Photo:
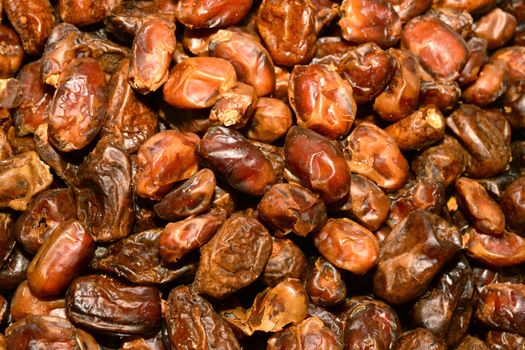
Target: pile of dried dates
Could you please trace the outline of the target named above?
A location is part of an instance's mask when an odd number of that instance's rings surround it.
[[[0,350],[447,350],[525,350],[525,0],[0,0]]]

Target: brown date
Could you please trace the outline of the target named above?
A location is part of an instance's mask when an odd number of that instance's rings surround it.
[[[248,142],[239,132],[228,128],[217,126],[219,127],[210,127],[202,139],[198,148],[198,153],[201,160],[213,170],[231,186],[236,189],[244,193],[255,196],[261,196],[276,180],[276,174],[270,162],[257,147]]]
[[[208,48],[210,56],[226,59],[234,66],[238,80],[254,87],[257,97],[272,94],[275,88],[275,68],[271,56],[263,45],[251,35],[239,31],[227,30],[219,30],[216,34],[212,35],[209,41]]]
[[[103,20],[107,13],[121,0],[99,0],[101,1],[93,0],[58,0],[58,12],[61,20],[64,22],[70,23],[77,26],[84,26],[94,24]]]
[[[69,286],[66,296],[66,308],[68,319],[75,324],[92,331],[125,335],[152,335],[159,329],[161,318],[161,300],[159,292],[156,288],[148,286],[129,285],[112,278],[101,275],[87,275],[75,279]]]
[[[159,252],[162,259],[169,263],[175,263],[185,255],[190,252],[199,248],[210,240],[224,222],[227,216],[226,211],[221,209],[216,210],[214,209],[207,213],[197,216],[192,216],[180,221],[170,223],[161,231],[159,239]]]
[[[469,84],[475,82],[484,64],[488,61],[487,48],[487,40],[474,36],[467,41],[467,45],[469,49],[470,53],[469,59],[463,68],[459,77],[458,82],[462,85]]]
[[[498,8],[497,8],[482,16],[474,25],[473,30],[473,34],[486,40],[488,45],[488,49],[494,49],[502,46],[511,39],[516,28],[517,23],[516,19],[513,15]]]
[[[419,209],[412,212],[397,225],[387,237],[380,248],[378,265],[374,275],[373,288],[375,294],[392,304],[400,304],[414,299],[423,293],[428,287],[434,277],[443,267],[461,248],[460,234],[456,228],[440,217],[423,210]]]
[[[448,6],[444,7],[434,7],[430,9],[429,14],[435,16],[444,23],[450,27],[459,34],[465,39],[470,36],[472,32],[472,28],[474,21],[472,15],[468,12],[464,10],[458,9],[451,7]]]
[[[27,280],[19,284],[13,295],[11,302],[10,312],[13,320],[17,321],[29,316],[41,315],[46,316],[52,316],[66,318],[65,311],[65,299],[58,297],[42,297],[35,294],[31,289]]]
[[[0,25],[0,41],[3,43],[0,51],[0,78],[6,78],[15,74],[19,69],[21,67],[24,56],[24,50],[22,46],[22,43],[16,32],[12,29],[3,25]]]
[[[345,47],[344,54],[337,63],[337,70],[345,80],[349,82],[353,91],[353,97],[358,104],[362,104],[371,100],[381,92],[386,87],[393,75],[395,64],[394,60],[388,52],[382,50],[376,43],[367,43],[351,49]]]
[[[475,14],[486,12],[489,9],[495,5],[495,0],[438,0],[434,2],[436,6],[455,9],[455,10],[466,11]]]
[[[168,77],[170,63],[176,46],[175,29],[175,24],[161,18],[153,18],[143,23],[134,38],[131,51],[131,59],[129,65],[129,83],[134,89],[142,94],[146,94],[155,91],[167,81]]]
[[[288,130],[292,125],[293,119],[291,111],[287,104],[280,100],[275,98],[262,97],[257,100],[255,110],[247,127],[246,136],[250,139],[262,142],[266,142],[270,143],[275,141],[285,135]]]
[[[251,8],[253,0],[237,0],[233,1],[225,0],[180,0],[175,6],[175,13],[177,20],[190,29],[199,28],[216,28],[232,26],[243,20]]]
[[[332,203],[343,198],[348,194],[350,186],[350,172],[346,163],[341,146],[337,143],[332,141],[313,131],[296,126],[292,126],[289,130],[287,134],[284,147],[286,168],[298,178],[302,184],[311,190],[320,193],[321,197],[325,203]]]
[[[517,350],[522,349],[525,345],[525,337],[515,333],[506,332],[500,331],[491,330],[487,333],[486,342],[490,350]]]
[[[477,307],[475,315],[480,322],[491,327],[501,330],[525,335],[525,285],[521,284],[496,284],[488,284],[480,290],[477,300]]]
[[[68,220],[58,225],[37,252],[28,268],[27,274],[30,287],[35,294],[43,296],[51,296],[60,294],[66,290],[68,285],[75,275],[91,257],[92,252],[94,248],[94,241],[91,235],[83,224],[75,220]]]
[[[159,240],[162,229],[152,229],[133,234],[106,247],[98,247],[90,264],[90,267],[101,272],[115,275],[137,284],[148,285],[163,284],[173,281],[182,280],[194,274],[197,265],[192,261],[176,266],[171,267],[163,266],[159,253]]]
[[[307,270],[307,261],[305,256],[301,249],[289,239],[283,238],[276,238],[272,237],[272,251],[261,276],[262,281],[269,286],[275,286],[280,282],[287,278],[295,278],[300,280],[304,280]]]
[[[377,126],[369,122],[362,122],[357,125],[346,140],[345,154],[348,164],[350,170],[366,177],[370,179],[383,189],[387,191],[395,190],[401,187],[406,181],[408,177],[408,163],[402,154],[396,142],[388,133]]]
[[[25,52],[31,55],[41,54],[44,48],[46,41],[55,25],[55,17],[53,8],[48,0],[33,0],[29,1],[23,0],[5,0],[3,6],[9,20],[20,37],[24,48]]]
[[[170,292],[166,307],[166,315],[167,331],[170,343],[175,349],[209,349],[240,350],[241,348],[233,332],[227,322],[218,315],[214,310],[211,304],[187,286],[179,286]]]
[[[9,207],[15,210],[25,211],[29,203],[35,195],[49,187],[53,179],[48,166],[40,159],[36,152],[32,151],[28,151],[4,160],[0,161],[0,207],[3,208]]]
[[[145,141],[140,147],[137,154],[137,172],[135,178],[136,185],[135,190],[137,194],[143,197],[156,200],[160,200],[171,188],[178,181],[188,179],[198,170],[198,161],[196,151],[199,138],[196,134],[180,132],[175,130],[166,130],[157,133]]]
[[[17,288],[19,284],[26,280],[27,274],[27,269],[31,261],[22,250],[15,245],[11,253],[0,269],[0,287],[4,290],[12,290]]]
[[[274,233],[278,236],[284,236],[291,232],[301,236],[306,236],[317,229],[324,224],[327,218],[326,206],[316,195],[300,185],[291,183],[273,185],[264,195],[258,205],[257,209],[262,220],[271,227]]]
[[[326,307],[336,305],[344,301],[347,293],[346,285],[341,274],[335,266],[322,257],[318,257],[310,267],[306,281],[305,286],[306,291],[311,300],[314,304]]]
[[[178,108],[185,109],[198,109],[207,108],[213,106],[220,96],[225,92],[229,90],[236,84],[237,80],[234,66],[229,62],[221,58],[211,57],[192,57],[186,59],[174,67],[169,74],[168,79],[164,85],[163,90],[164,101]]]
[[[525,176],[521,176],[508,185],[502,195],[500,203],[507,220],[508,225],[516,230],[520,234],[525,235],[525,205],[524,201],[525,197]]]
[[[469,256],[474,259],[492,266],[511,266],[521,264],[525,262],[525,239],[514,233],[506,231],[501,236],[496,237],[478,232],[475,228],[470,228],[463,236],[463,246]]]
[[[455,350],[490,350],[487,344],[478,338],[468,335],[464,337],[462,342],[457,346]]]
[[[377,264],[379,253],[379,245],[375,236],[367,229],[355,222],[344,217],[343,219],[329,219],[327,223],[313,236],[314,244],[321,254],[330,262],[338,267],[352,272],[352,273],[361,275],[366,273]]]
[[[11,254],[14,248],[16,242],[15,223],[14,218],[12,214],[4,213],[0,213],[0,266],[6,262]]]
[[[328,66],[316,64],[296,65],[292,71],[288,88],[289,102],[295,112],[299,126],[313,130],[324,136],[335,139],[345,136],[350,129],[354,121],[357,107],[353,97],[351,84],[345,80],[333,69]]]
[[[71,189],[61,188],[59,189],[50,189],[42,192],[35,197],[28,206],[27,210],[20,215],[16,222],[16,230],[17,240],[27,252],[35,255],[40,247],[60,223],[75,218],[76,214],[73,195]]]
[[[309,0],[264,0],[257,11],[257,28],[260,35],[274,62],[280,65],[291,66],[308,63],[314,55],[317,36],[315,25],[315,8]]]
[[[418,328],[413,330],[403,333],[397,340],[392,348],[394,350],[446,350],[446,345],[429,330],[425,328]]]
[[[525,80],[525,47],[521,46],[510,46],[508,47],[502,48],[495,52],[491,57],[491,61],[501,61],[506,64],[508,78],[511,83],[521,80]]]
[[[342,30],[341,34],[343,38],[351,42],[362,44],[368,42],[372,42],[384,48],[385,47],[393,46],[399,39],[402,31],[402,24],[399,16],[390,3],[384,0],[344,0],[340,8],[341,13],[341,18],[338,23]]]
[[[505,65],[499,61],[487,63],[482,67],[478,77],[473,84],[466,88],[463,93],[463,99],[468,103],[473,103],[479,106],[485,106],[497,100],[507,90],[508,82]]]
[[[412,19],[405,27],[401,38],[402,47],[407,49],[416,55],[420,60],[422,65],[438,78],[454,80],[459,77],[460,73],[467,61],[469,53],[467,45],[463,38],[450,27],[434,16],[423,16]]]
[[[211,125],[221,125],[238,129],[243,128],[249,122],[254,111],[257,101],[257,97],[255,89],[251,85],[240,83],[228,91],[223,93],[212,108],[210,112],[209,118]]]
[[[402,22],[405,23],[417,16],[427,11],[431,6],[433,2],[432,0],[422,0],[418,1],[410,0],[386,0],[391,3],[394,9],[398,14]]]
[[[91,58],[84,57],[72,60],[64,69],[60,75],[57,89],[50,104],[48,117],[50,141],[59,151],[68,152],[81,149],[88,145],[97,135],[102,125],[107,100],[106,89],[106,77],[98,62]]]
[[[324,36],[317,39],[316,45],[316,49],[314,57],[312,60],[312,63],[317,64],[324,64],[328,65],[332,64],[338,66],[339,64],[351,50],[352,50],[356,47],[339,36]],[[358,97],[354,96],[357,102]],[[354,95],[356,92],[354,90]]]
[[[271,255],[272,243],[268,230],[258,221],[250,216],[238,213],[230,216],[208,243],[201,248],[200,261],[193,285],[197,292],[217,299],[221,299],[250,284],[263,272],[265,265]]]

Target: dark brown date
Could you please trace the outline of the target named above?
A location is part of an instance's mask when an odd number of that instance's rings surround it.
[[[179,286],[170,292],[166,307],[166,313],[167,331],[169,339],[171,345],[177,349],[193,349],[195,350],[205,348],[212,350],[224,349],[225,350],[240,350],[241,348],[233,332],[227,322],[216,313],[210,303],[186,286]]]
[[[326,206],[316,195],[298,184],[290,183],[285,184],[277,184],[271,187],[262,198],[257,207],[261,219],[271,227],[277,236],[283,236],[291,232],[301,236],[305,236],[314,231],[324,224],[327,218]]]
[[[30,263],[30,259],[24,254],[24,252],[15,245],[15,246],[7,260],[4,263],[0,269],[0,287],[4,290],[12,290],[18,287],[19,284],[26,280],[27,274],[27,269]]]
[[[68,152],[81,149],[88,145],[97,135],[102,125],[107,100],[106,89],[106,77],[98,62],[94,59],[85,57],[76,59],[66,66],[60,75],[57,89],[50,104],[48,117],[50,141],[59,151]]]
[[[290,104],[296,113],[298,125],[315,131],[322,135],[333,139],[337,139],[346,135],[354,122],[356,111],[356,104],[353,98],[351,85],[345,80],[333,69],[328,66],[316,64],[297,65],[293,68],[288,89]]]
[[[222,58],[227,60],[234,66],[238,80],[252,86],[255,90],[256,96],[265,96],[273,93],[275,86],[275,68],[270,55],[266,49],[256,38],[249,34],[238,31],[228,30],[219,30],[216,34],[212,35],[208,47],[210,56]]]
[[[284,147],[286,168],[294,174],[305,186],[314,191],[320,193],[322,199],[327,203],[332,203],[343,198],[348,194],[350,186],[350,172],[344,158],[342,149],[338,143],[333,142],[314,131],[294,126],[288,132],[286,138]]]
[[[60,294],[66,290],[70,282],[75,276],[78,271],[83,267],[91,256],[94,246],[94,241],[91,235],[83,224],[75,220],[68,220],[58,225],[53,232],[39,249],[28,268],[27,273],[28,281],[32,291],[38,295],[45,296],[51,296]]]
[[[487,50],[487,40],[477,37],[472,37],[467,41],[467,45],[469,49],[470,53],[469,59],[463,68],[458,80],[461,85],[464,85],[475,82],[484,64],[488,61]]]
[[[474,259],[492,266],[511,266],[521,264],[525,262],[525,239],[514,233],[506,231],[501,236],[496,237],[478,232],[475,228],[470,228],[463,236],[463,246],[469,256]]]
[[[394,350],[446,350],[446,345],[429,330],[425,328],[418,328],[413,330],[403,333],[397,340],[392,348]]]
[[[162,259],[169,263],[175,263],[185,255],[190,252],[199,248],[211,239],[226,219],[227,215],[226,210],[218,209],[199,216],[192,216],[178,222],[170,223],[161,231],[159,239],[159,252]]]
[[[40,159],[36,152],[32,151],[28,151],[4,160],[0,161],[0,207],[3,208],[9,207],[15,210],[26,210],[28,205],[34,196],[50,186],[53,178],[48,166]]]
[[[199,109],[211,107],[223,93],[229,90],[236,84],[237,80],[235,70],[231,63],[221,58],[211,57],[192,57],[186,59],[174,67],[171,71],[163,89],[164,100],[175,107],[185,109]]]
[[[163,266],[159,254],[159,241],[161,229],[153,229],[134,234],[118,241],[107,247],[98,247],[94,257],[90,264],[90,267],[101,272],[115,275],[126,279],[133,283],[145,285],[160,284],[183,279],[195,273],[196,265],[193,261],[178,266],[168,267]]]
[[[5,263],[7,261],[13,250],[16,242],[15,223],[13,215],[6,213],[0,213],[0,265]]]
[[[349,219],[344,218],[342,219],[329,219],[327,223],[313,236],[314,244],[321,254],[330,262],[338,267],[352,272],[352,273],[361,275],[366,273],[377,264],[379,253],[379,245],[376,238],[368,229]]]
[[[370,179],[383,189],[387,191],[395,190],[401,187],[406,181],[408,177],[408,163],[402,154],[396,142],[388,133],[377,126],[369,122],[363,122],[358,124],[350,135],[346,140],[345,154],[350,170],[366,177]]]
[[[75,279],[70,285],[66,295],[66,308],[68,318],[75,324],[92,331],[125,335],[152,335],[159,329],[161,318],[161,300],[159,292],[156,288],[148,286],[140,286],[124,284],[115,279],[101,275],[87,275]]]
[[[288,130],[292,125],[293,119],[291,111],[287,104],[280,100],[275,98],[262,97],[258,99],[255,109],[245,135],[250,139],[262,142],[266,142],[270,143],[275,141],[285,135]]]
[[[338,71],[344,79],[348,81],[352,87],[353,91],[353,97],[358,104],[362,104],[371,100],[381,92],[386,87],[393,75],[395,64],[394,60],[388,52],[384,51],[375,43],[367,43],[351,49],[345,47],[344,55],[339,62],[337,62]]]
[[[341,13],[341,18],[338,23],[342,30],[341,34],[343,38],[351,42],[362,44],[369,42],[373,42],[382,47],[387,47],[392,46],[399,40],[402,29],[402,24],[399,16],[390,3],[383,0],[374,0],[370,1],[362,0],[344,0],[340,8]]]
[[[24,50],[22,46],[22,43],[16,32],[12,29],[3,25],[0,25],[0,38],[2,45],[0,52],[0,78],[7,78],[15,74],[19,69],[22,64],[22,61],[24,57]]]
[[[464,337],[462,342],[456,347],[456,350],[490,350],[487,344],[478,338],[468,335]]]
[[[347,291],[346,286],[341,274],[335,266],[322,257],[318,257],[310,267],[305,285],[305,289],[313,303],[320,306],[334,306],[345,300]]]
[[[477,299],[476,318],[484,324],[501,330],[525,335],[525,285],[521,284],[489,284],[481,289]]]
[[[25,52],[31,55],[41,54],[44,48],[46,41],[55,25],[55,19],[53,8],[48,0],[33,0],[29,1],[23,0],[5,0],[3,6],[9,20],[22,41]]]
[[[487,333],[486,342],[490,350],[517,350],[522,349],[525,345],[525,337],[515,333],[505,332],[492,330]]]
[[[135,177],[136,185],[135,190],[138,195],[156,200],[160,200],[171,188],[176,182],[190,178],[198,169],[198,161],[196,151],[199,138],[196,134],[180,132],[175,130],[165,130],[154,135],[144,142],[140,147],[137,154],[137,173]]]
[[[320,318],[314,316],[306,319],[298,325],[293,325],[280,332],[277,333],[268,339],[267,350],[283,350],[294,349],[301,350],[312,349],[337,350],[342,348],[338,338],[331,329],[326,326]]]
[[[257,28],[274,62],[281,65],[290,66],[308,63],[314,55],[317,36],[315,25],[315,9],[311,2],[307,0],[264,0],[257,11]]]
[[[307,261],[305,256],[301,249],[290,240],[285,238],[272,238],[272,251],[261,276],[262,281],[269,286],[275,286],[280,282],[287,278],[295,278],[303,281],[307,272]]]
[[[482,17],[474,24],[473,33],[477,36],[486,40],[488,45],[488,49],[494,49],[502,46],[511,39],[516,28],[517,23],[516,19],[513,15],[498,8],[497,8]]]
[[[131,53],[131,59],[129,65],[129,81],[131,86],[140,93],[145,94],[155,91],[167,81],[168,77],[170,63],[176,46],[175,29],[175,24],[161,18],[153,18],[142,24],[134,38]]]
[[[436,215],[423,210],[419,209],[412,212],[395,227],[380,247],[379,261],[374,277],[374,293],[390,303],[399,304],[412,300],[422,294],[428,287],[434,277],[443,267],[461,248],[461,241],[459,231],[448,222]]]
[[[521,176],[511,183],[505,190],[502,195],[500,203],[506,218],[509,226],[515,229],[519,234],[525,235],[525,176]]]
[[[198,153],[203,162],[216,172],[218,176],[224,179],[234,188],[244,193],[255,196],[261,196],[276,180],[276,174],[271,164],[257,147],[248,142],[238,131],[223,127],[211,127],[200,142]]]
[[[266,228],[255,219],[249,216],[241,214],[233,214],[222,226],[212,239],[201,248],[200,262],[193,285],[197,292],[218,299],[224,298],[232,293],[253,282],[263,271],[266,263],[271,255],[272,243],[269,233]]]
[[[207,28],[216,28],[232,26],[240,22],[248,13],[254,0],[237,0],[233,1],[225,0],[180,0],[175,6],[175,13],[177,20],[190,29]]]

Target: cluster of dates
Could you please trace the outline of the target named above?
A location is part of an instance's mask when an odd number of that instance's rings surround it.
[[[2,0],[0,6],[0,117],[0,328],[0,349],[123,350],[230,349],[525,350],[525,0],[131,0]]]

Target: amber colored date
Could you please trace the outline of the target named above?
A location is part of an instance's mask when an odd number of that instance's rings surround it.
[[[301,249],[289,239],[283,238],[276,238],[272,237],[272,251],[261,276],[262,281],[269,286],[274,286],[287,278],[295,278],[303,281],[307,272],[307,261],[305,256]]]

